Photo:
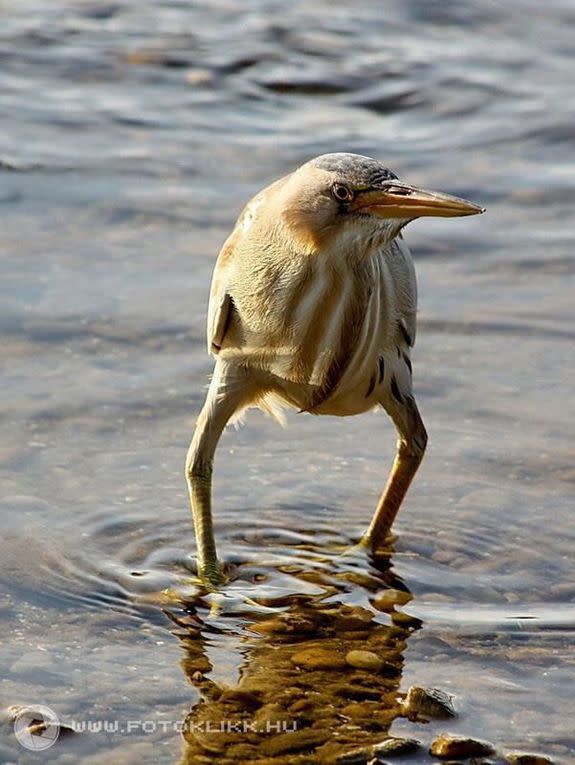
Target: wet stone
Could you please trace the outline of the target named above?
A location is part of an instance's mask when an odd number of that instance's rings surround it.
[[[404,716],[411,720],[424,719],[446,719],[456,717],[456,712],[452,702],[452,697],[440,689],[411,686],[402,705],[402,712]]]
[[[420,743],[417,739],[394,737],[390,737],[372,747],[374,754],[380,757],[385,756],[401,756],[409,754],[416,751],[420,747]]]
[[[505,755],[505,760],[512,765],[553,765],[553,760],[543,755],[530,753],[517,752],[513,752]]]
[[[364,650],[351,650],[346,655],[345,659],[346,663],[352,667],[359,669],[362,669],[374,672],[378,672],[382,669],[384,662],[378,655],[370,651]]]
[[[395,607],[405,605],[411,601],[413,597],[410,593],[405,592],[401,590],[391,588],[378,593],[373,600],[373,606],[378,610],[387,612],[391,610]]]
[[[407,629],[418,629],[422,624],[422,620],[417,617],[401,612],[394,612],[391,616],[394,624],[403,627]]]
[[[495,753],[494,747],[487,742],[447,733],[439,735],[432,743],[430,750],[431,755],[444,759],[453,759],[489,756]]]
[[[333,761],[334,765],[366,765],[372,759],[373,753],[371,747],[361,747],[339,755]]]

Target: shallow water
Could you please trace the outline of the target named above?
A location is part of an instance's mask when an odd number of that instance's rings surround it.
[[[425,724],[396,717],[390,732],[418,737],[426,746],[437,731],[449,730],[490,740],[501,753],[517,748],[538,751],[568,763],[575,749],[572,645],[575,630],[573,421],[574,117],[572,74],[575,13],[571,2],[429,2],[353,3],[203,2],[20,2],[0,5],[0,265],[0,327],[2,331],[1,560],[3,632],[1,706],[35,702],[51,706],[64,722],[119,720],[117,733],[79,732],[42,755],[49,762],[195,762],[194,745],[175,728],[188,714],[201,715],[196,667],[220,684],[258,676],[276,639],[252,629],[263,619],[333,606],[367,608],[380,634],[394,625],[392,612],[374,608],[374,598],[388,587],[410,592],[399,642],[387,658],[399,671],[380,706],[394,714],[388,697],[413,685],[437,686],[454,695],[459,718]],[[392,458],[395,436],[383,412],[342,420],[291,415],[286,432],[254,411],[243,430],[226,432],[218,455],[215,488],[217,539],[233,577],[222,596],[204,596],[193,585],[194,543],[181,464],[211,369],[204,347],[204,320],[213,259],[243,202],[263,185],[314,155],[336,149],[379,156],[404,179],[470,198],[487,206],[487,216],[457,221],[419,221],[405,235],[415,255],[420,289],[419,337],[414,356],[416,391],[430,435],[430,449],[397,523],[395,550],[387,559],[369,562],[337,556],[366,527]],[[18,745],[6,723],[0,760],[22,763],[39,760]]]

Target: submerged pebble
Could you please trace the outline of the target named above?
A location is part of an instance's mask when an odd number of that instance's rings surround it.
[[[365,650],[351,650],[346,655],[345,659],[346,663],[352,667],[359,669],[363,669],[375,672],[379,672],[383,666],[384,662],[378,655],[373,652]]]

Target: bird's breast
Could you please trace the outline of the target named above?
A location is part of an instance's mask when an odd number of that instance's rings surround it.
[[[288,268],[270,268],[252,278],[250,288],[233,297],[237,308],[241,331],[236,332],[243,360],[269,374],[282,385],[292,404],[313,412],[338,391],[360,385],[369,378],[394,324],[394,309],[393,294],[384,256],[380,256],[336,264],[319,258],[307,258],[297,269],[292,262]]]

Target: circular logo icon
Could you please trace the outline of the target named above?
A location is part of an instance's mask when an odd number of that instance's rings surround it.
[[[19,743],[27,749],[34,751],[41,751],[50,748],[58,738],[60,730],[59,720],[55,712],[46,706],[36,705],[21,708],[16,715],[14,722],[14,732]]]

